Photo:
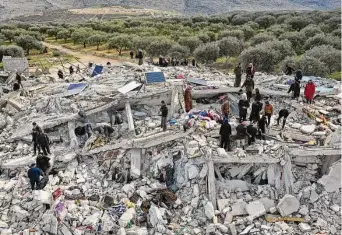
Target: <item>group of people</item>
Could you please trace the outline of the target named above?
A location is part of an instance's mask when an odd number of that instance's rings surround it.
[[[295,80],[292,82],[288,91],[288,93],[292,92],[292,98],[298,100],[300,96],[301,82],[302,76],[303,78],[302,72],[300,69],[296,71],[295,76]],[[316,88],[316,87],[312,80],[309,80],[307,84],[305,86],[304,92],[304,96],[306,100],[306,103],[311,104],[312,104],[313,101],[315,96]],[[291,72],[295,70],[288,66],[286,73],[287,75]]]
[[[64,74],[62,70],[60,68],[57,72],[57,74],[59,78],[60,79],[64,79]],[[75,70],[73,66],[71,65],[69,68],[69,74],[71,75],[75,73]],[[76,67],[76,74],[80,73],[81,71],[80,67],[78,64]]]

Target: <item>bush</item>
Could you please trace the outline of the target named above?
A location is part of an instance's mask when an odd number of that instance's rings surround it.
[[[22,35],[15,38],[15,40],[16,44],[21,47],[26,51],[27,55],[29,55],[29,51],[32,49],[34,49],[41,50],[43,47],[42,43],[38,41],[38,40],[33,37],[29,35]]]
[[[300,31],[306,39],[307,39],[316,35],[319,34],[323,33],[320,27],[319,27],[315,25],[311,24],[307,26],[301,30]]]
[[[157,39],[151,43],[147,49],[147,53],[152,57],[157,56],[161,56],[159,55],[165,56],[175,43],[175,42],[168,39],[161,39],[163,40]]]
[[[202,33],[198,35],[198,39],[200,40],[204,43],[206,43],[210,42],[210,38],[208,34],[206,33]]]
[[[211,62],[215,62],[219,55],[220,50],[218,44],[215,42],[211,42],[209,43],[203,44],[196,48],[194,52],[194,55],[197,61],[207,63]]]
[[[219,38],[221,39],[227,37],[235,37],[242,40],[243,38],[244,40],[244,32],[241,30],[229,30],[221,32],[220,36]]]
[[[305,42],[304,47],[307,51],[308,50],[314,47],[322,45],[331,45],[335,47],[337,49],[341,49],[340,39],[338,37],[323,35],[325,34],[319,34],[315,36],[310,38]]]
[[[328,71],[324,63],[314,57],[304,56],[300,59],[299,64],[299,65],[302,69],[303,75],[310,76],[317,76],[324,77],[326,76]]]
[[[231,24],[234,25],[241,25],[245,24],[250,21],[251,21],[251,18],[249,16],[243,15],[239,15],[237,14],[233,16],[231,20]]]
[[[64,42],[66,42],[66,40],[70,37],[70,33],[69,30],[65,29],[61,30],[57,33],[57,38],[60,39],[64,39]]]
[[[305,39],[302,33],[298,32],[287,32],[285,33],[278,38],[281,40],[287,40],[291,42],[292,46],[292,47],[297,54],[302,54],[303,52],[303,45],[305,41]]]
[[[290,30],[290,26],[289,26],[285,24],[280,24],[282,25],[273,25],[269,27],[269,28],[265,31],[273,34],[277,37],[278,37],[286,32]]]
[[[55,57],[60,57],[62,53],[58,50],[56,49],[55,48],[52,52],[52,55]]]
[[[311,23],[312,23],[310,19],[309,19],[305,16],[296,16],[294,17],[288,18],[288,19],[284,22],[292,27],[292,29],[299,31]]]
[[[252,38],[251,38],[250,42],[251,40],[251,46],[255,46],[256,45],[267,41],[271,41],[276,40],[276,37],[268,33],[262,33],[258,34]]]
[[[231,56],[236,56],[240,54],[243,49],[244,44],[243,41],[235,37],[226,37],[228,38],[224,38],[217,42],[220,50],[220,55],[222,56],[226,56],[226,58],[230,57]]]
[[[277,59],[277,63],[278,63],[285,58],[289,56],[295,56],[296,54],[293,48],[292,47],[291,42],[290,42],[287,40],[280,41],[276,40],[277,41],[268,41],[264,43],[261,44],[265,46],[265,48],[275,49],[274,50],[278,52],[279,52]]]
[[[331,33],[332,35],[337,37],[341,37],[341,29],[335,29],[337,30],[333,30]]]
[[[23,48],[22,48],[18,46],[10,45],[12,46],[0,46],[0,57],[1,59],[3,55],[4,56],[19,57],[24,57],[24,52]],[[2,61],[2,60],[0,61],[1,63]]]
[[[341,71],[341,58],[340,51],[329,45],[321,45],[323,46],[318,46],[306,51],[305,56],[312,57],[317,59],[324,63],[327,66],[329,74],[330,73],[338,71]]]
[[[244,25],[249,26],[254,30],[258,30],[260,26],[259,25],[259,24],[253,21],[250,21],[246,24]]]
[[[338,81],[341,81],[341,72],[335,72],[327,76],[330,77],[328,78],[334,79]]]
[[[296,67],[297,69],[297,65],[296,58],[294,57],[286,57],[285,59],[280,62],[280,70],[282,71],[286,71],[287,66],[289,66],[295,69]]]
[[[171,47],[172,48],[168,51],[168,55],[172,58],[178,59],[179,60],[185,58],[187,58],[189,56],[190,52],[189,48],[184,46],[178,45],[180,44],[176,44]]]
[[[262,15],[264,16],[257,17],[255,20],[255,22],[259,24],[261,28],[265,28],[265,29],[269,27],[274,24],[275,24],[276,20],[277,19],[273,16],[269,15]]]
[[[197,36],[194,36],[190,37],[183,37],[178,40],[178,43],[181,45],[186,47],[190,49],[190,53],[194,53],[193,52],[202,42]]]
[[[278,24],[282,24],[287,20],[291,18],[293,16],[290,14],[287,14],[283,15],[279,15],[276,20],[277,25]]]
[[[247,40],[248,40],[253,37],[256,33],[256,32],[251,26],[247,25],[243,25],[241,28],[242,32],[243,30],[244,35],[244,39]]]

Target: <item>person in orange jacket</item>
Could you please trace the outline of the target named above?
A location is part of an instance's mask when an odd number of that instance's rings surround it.
[[[271,118],[271,117],[273,114],[273,106],[268,102],[270,101],[266,101],[265,104],[264,110],[265,116],[266,116],[268,120],[267,122],[267,126],[269,126]]]

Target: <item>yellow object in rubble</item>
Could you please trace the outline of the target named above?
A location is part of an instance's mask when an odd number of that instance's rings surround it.
[[[295,222],[303,222],[305,221],[304,218],[290,217],[277,217],[268,215],[267,217],[266,215],[266,221],[269,222],[278,222],[282,221]]]
[[[128,200],[126,201],[125,202],[126,207],[130,208],[134,208],[135,207],[135,203],[132,202]]]

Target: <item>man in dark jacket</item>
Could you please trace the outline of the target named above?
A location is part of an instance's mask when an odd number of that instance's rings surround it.
[[[299,81],[295,80],[290,86],[290,87],[288,91],[289,94],[292,90],[293,94],[292,92],[292,97],[297,100],[298,100],[298,99],[300,95],[300,85]]]
[[[262,99],[262,97],[258,88],[256,88],[255,91],[255,101],[261,101]]]
[[[144,58],[143,53],[141,49],[139,49],[137,55],[138,61],[138,65],[142,65],[143,63],[143,56]]]
[[[300,68],[296,71],[295,76],[295,80],[299,82],[300,82],[300,81],[302,78],[303,77],[301,69]]]
[[[31,165],[31,167],[28,171],[28,178],[30,179],[31,189],[34,190],[35,190],[38,185],[40,180],[40,176],[44,176],[44,175],[43,171],[39,168],[35,166],[34,167],[34,163],[32,167]]]
[[[130,51],[130,56],[132,60],[134,57],[134,52],[132,51]]]
[[[16,76],[16,80],[19,86],[22,87],[23,87],[22,82],[22,77],[21,76],[17,71]]]
[[[255,128],[251,122],[249,126],[247,126],[248,143],[248,145],[250,145],[255,142],[255,138],[257,135],[258,131],[256,127]]]
[[[247,98],[248,101],[249,103],[252,96],[252,93],[254,89],[254,81],[251,77],[247,77],[241,88],[246,87],[246,90]]]
[[[261,102],[259,101],[254,101],[252,105],[252,109],[250,115],[250,121],[253,122],[258,122],[260,118],[260,113],[262,110],[262,106],[263,106]]]
[[[63,71],[62,70],[58,70],[57,74],[60,79],[63,79],[64,77]]]
[[[71,76],[74,72],[74,70],[73,66],[71,66],[70,65],[69,70]]]
[[[229,123],[227,118],[224,118],[223,122],[221,126],[220,131],[221,140],[220,147],[225,149],[226,150],[231,151],[230,139],[231,135],[231,127]]]
[[[236,128],[236,133],[237,131],[236,136],[237,145],[238,149],[240,147],[244,149],[245,147],[245,139],[247,135],[246,128],[246,122],[243,122],[239,124]]]
[[[277,124],[279,125],[280,119],[283,118],[283,122],[282,129],[284,129],[286,122],[286,120],[289,115],[289,111],[287,109],[283,109],[279,111],[279,115],[277,120]]]
[[[161,101],[161,104],[160,113],[162,117],[161,124],[161,128],[163,128],[163,131],[166,131],[167,128],[166,123],[167,123],[168,109],[164,101]]]
[[[49,142],[49,138],[48,137],[45,133],[41,132],[39,132],[37,138],[37,142],[40,147],[42,150],[44,155],[50,154]]]
[[[50,162],[50,158],[46,156],[40,154],[37,158],[36,161],[36,166],[42,170],[46,175],[48,170],[51,166]]]
[[[242,121],[246,121],[247,110],[249,106],[249,102],[247,101],[246,94],[242,94],[241,96],[242,96],[240,100],[239,101],[238,105],[239,109],[239,122],[241,123]]]
[[[241,83],[242,70],[240,62],[237,67],[234,69],[235,79],[234,87],[240,87]]]
[[[38,153],[42,152],[41,151],[40,147],[38,143],[38,139],[37,138],[39,133],[43,131],[42,130],[34,121],[32,124],[33,125],[32,132],[32,142],[34,145],[34,155],[38,154],[37,153],[37,149],[38,149]]]
[[[260,141],[261,139],[265,140],[265,134],[267,123],[267,118],[264,114],[258,122],[258,129],[260,137]]]
[[[292,75],[294,70],[291,66],[287,65],[286,67],[285,74],[288,75]]]

